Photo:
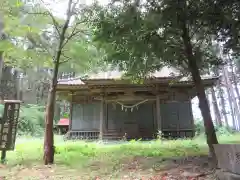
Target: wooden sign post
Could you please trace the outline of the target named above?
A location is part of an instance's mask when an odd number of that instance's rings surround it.
[[[16,138],[17,128],[19,116],[20,105],[21,101],[17,100],[5,100],[3,101],[4,105],[4,111],[2,119],[0,119],[0,150],[2,151],[1,156],[1,163],[5,163],[6,159],[6,151],[9,151],[14,150],[15,146],[15,142]]]

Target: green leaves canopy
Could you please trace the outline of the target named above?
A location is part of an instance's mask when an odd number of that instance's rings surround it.
[[[44,67],[53,68],[53,62],[56,51],[56,44],[59,38],[58,29],[60,29],[63,23],[63,20],[56,17],[49,11],[41,4],[32,4],[22,3],[19,1],[11,0],[2,2],[0,11],[4,14],[3,20],[4,24],[4,32],[6,36],[5,40],[0,41],[0,51],[4,51],[4,62],[9,65],[23,69],[26,69],[34,67]],[[89,41],[86,37],[86,28],[83,27],[83,23],[76,17],[75,20],[68,29],[66,36],[66,43],[63,49],[63,55],[61,58],[62,63],[60,67],[60,71],[68,71],[81,72],[89,69],[96,64],[101,57],[99,53]],[[67,40],[67,38],[73,35],[74,36]],[[73,30],[76,34],[72,34]]]
[[[204,1],[189,0],[186,4],[174,0],[150,1],[115,1],[106,7],[97,4],[90,8],[95,10],[88,13],[90,23],[94,30],[94,40],[98,45],[101,48],[105,49],[107,56],[107,62],[118,65],[121,69],[128,70],[129,74],[145,75],[149,72],[157,70],[166,65],[174,66],[188,73],[187,59],[184,51],[182,38],[181,19],[183,18],[186,22],[193,46],[194,56],[200,69],[203,70],[211,66],[221,63],[212,49],[212,37],[208,34],[209,30],[205,22],[205,16],[208,15],[204,12],[207,7]]]
[[[230,0],[226,1],[222,0],[217,0],[213,1],[212,0],[204,2],[211,8],[208,8],[204,11],[207,11],[208,15],[208,17],[206,17],[205,22],[207,22],[209,28],[211,32],[209,33],[215,34],[215,39],[223,44],[225,54],[226,53],[231,53],[234,55],[239,56],[240,50],[240,22],[239,24],[240,18],[240,1],[236,0]]]
[[[4,62],[12,66],[24,68],[31,67],[33,63],[37,63],[35,61],[38,53],[33,51],[33,49],[29,50],[28,48],[30,44],[29,39],[28,40],[29,35],[38,35],[39,37],[40,32],[44,29],[50,24],[51,20],[45,13],[44,15],[44,10],[41,6],[37,4],[34,7],[33,5],[24,3],[20,1],[11,0],[9,1],[0,2],[2,3],[0,11],[3,15],[3,21],[4,27],[3,31],[5,35],[4,40],[0,41],[0,47],[4,54]],[[41,54],[42,59],[46,58]]]

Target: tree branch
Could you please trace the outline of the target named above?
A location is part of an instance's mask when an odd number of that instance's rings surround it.
[[[66,60],[59,62],[60,65],[65,63],[69,61],[69,60],[73,58],[67,56],[63,54],[61,55],[66,58],[68,58]]]
[[[67,18],[63,26],[62,30],[60,34],[59,40],[59,44],[57,50],[56,58],[53,59],[56,61],[56,65],[57,65],[56,69],[58,69],[58,65],[60,58],[60,57],[62,53],[62,46],[64,42],[65,34],[69,26],[70,20],[72,16],[72,12],[71,8],[72,4],[72,0],[69,0],[68,2],[67,17]],[[57,70],[56,75],[58,72]]]
[[[59,38],[60,35],[59,24],[52,14],[48,11],[44,12],[31,12],[33,13],[29,12],[27,13],[30,15],[39,15],[50,16],[52,20],[54,28],[56,29],[58,36]]]
[[[76,31],[77,24],[74,28],[74,29],[68,37],[66,37],[65,41],[62,46],[63,49],[69,41],[70,40],[75,36],[83,31],[81,30]]]
[[[73,28],[73,29],[69,36],[65,38],[65,42],[63,44],[61,48],[63,49],[69,41],[70,40],[75,36],[83,31],[81,30],[77,30],[78,24],[79,26],[82,22],[83,24],[83,21],[78,21],[80,22],[77,22]],[[79,2],[79,0],[78,0],[72,5],[71,9],[71,13],[73,13],[76,9],[76,6]],[[72,16],[74,14],[70,15]]]
[[[59,25],[59,24],[51,13],[49,11],[49,14],[53,22],[54,27],[56,30],[59,36],[60,36]]]
[[[56,29],[59,36],[60,37],[59,23],[57,21],[53,15],[48,9],[46,13],[47,13],[47,16],[48,14],[51,18],[55,29]],[[43,3],[44,4],[43,0],[39,0]]]
[[[41,39],[40,42],[38,42],[33,38],[35,37],[33,37],[29,34],[28,33],[27,39],[29,42],[33,44],[34,48],[39,48],[46,51],[50,56],[54,56],[53,55],[47,47],[48,47],[48,44],[44,43]]]

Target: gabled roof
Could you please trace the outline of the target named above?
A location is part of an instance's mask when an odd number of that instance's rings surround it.
[[[100,71],[96,73],[91,73],[87,75],[88,78],[86,79],[91,80],[89,79],[93,80],[102,79],[100,80],[107,79],[120,79],[124,76],[125,72],[115,69],[115,70]],[[179,76],[181,75],[180,71],[174,68],[164,67],[159,71],[155,71],[154,73],[150,73],[149,76],[151,78],[161,78],[172,77]]]
[[[125,84],[127,80],[123,80],[122,78],[124,74],[125,73],[117,70],[112,70],[114,71],[109,71],[94,73],[87,75],[87,78],[78,77],[67,79],[62,79],[58,80],[58,88],[64,88],[76,86],[79,87],[86,87],[89,85],[102,85],[121,84]],[[166,83],[174,81],[173,83],[193,83],[192,80],[191,76],[185,77],[183,77],[179,71],[173,68],[164,67],[159,71],[154,72],[156,73],[151,73],[146,81],[149,83],[150,82]],[[208,86],[213,85],[216,80],[218,80],[218,77],[206,76],[202,76],[203,81],[204,79],[204,84]]]
[[[59,79],[58,81],[58,85],[84,85],[86,82],[91,81],[98,81],[103,80],[101,81],[108,80],[113,80],[118,81],[116,80],[121,80],[124,74],[125,73],[117,70],[112,70],[110,71],[100,71],[96,73],[91,73],[87,75],[87,78],[79,77],[64,79]],[[180,73],[176,69],[165,67],[160,70],[161,71],[157,71],[154,73],[152,73],[148,76],[151,78],[175,79],[177,77],[179,77]]]

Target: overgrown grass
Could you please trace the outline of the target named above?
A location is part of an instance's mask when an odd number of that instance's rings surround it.
[[[68,141],[63,141],[61,137],[57,136],[55,139],[56,152],[55,156],[55,160],[56,164],[61,165],[65,165],[70,166],[76,168],[85,167],[96,161],[103,162],[109,166],[113,166],[125,158],[129,158],[138,156],[145,157],[161,157],[159,158],[177,157],[195,155],[202,155],[207,154],[208,150],[204,136],[200,136],[192,140],[187,139],[183,140],[176,140],[166,141],[157,140],[145,142],[138,141],[122,142],[111,143],[105,144],[101,142]],[[24,138],[18,138],[15,151],[9,152],[7,154],[7,158],[9,166],[18,165],[24,165],[42,163],[43,151],[43,139],[37,138],[26,137]],[[220,135],[219,138],[220,143],[230,143],[239,142],[240,134],[234,134],[232,135]]]

